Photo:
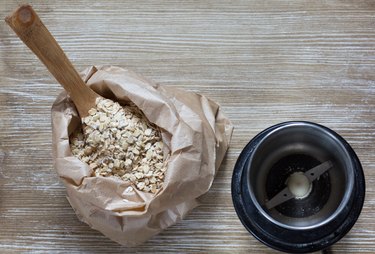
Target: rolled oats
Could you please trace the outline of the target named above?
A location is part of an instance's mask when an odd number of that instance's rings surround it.
[[[73,133],[70,139],[70,144],[73,155],[77,156],[81,160],[89,165],[94,172],[95,176],[103,176],[105,177],[114,176],[133,183],[133,186],[142,191],[155,193],[162,187],[166,166],[163,155],[163,144],[159,130],[156,126],[149,122],[142,112],[134,105],[121,106],[119,104],[108,99],[97,99],[96,103],[96,107],[89,110],[89,116],[82,119],[83,124],[82,129]]]

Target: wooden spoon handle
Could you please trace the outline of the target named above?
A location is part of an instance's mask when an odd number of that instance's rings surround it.
[[[61,84],[71,97],[78,110],[81,117],[87,116],[88,110],[94,106],[96,98],[101,97],[88,87],[87,87],[61,48],[30,5],[21,5],[11,16],[7,16],[5,20],[8,24],[25,44],[34,52],[56,79]]]

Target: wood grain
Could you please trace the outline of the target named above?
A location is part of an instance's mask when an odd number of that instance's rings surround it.
[[[6,23],[12,28],[17,35],[43,63],[49,71],[64,88],[66,90],[73,101],[78,111],[81,118],[88,116],[88,111],[96,106],[96,98],[103,98],[86,85],[61,48],[30,5],[25,5],[20,6],[13,14],[5,18]]]
[[[292,0],[288,1],[270,0],[226,1],[220,0],[188,1],[87,1],[55,0],[51,1],[30,1],[76,67],[81,70],[91,65],[110,64],[129,68],[163,85],[177,87],[201,93],[220,103],[235,126],[231,147],[211,189],[201,200],[202,205],[196,209],[184,220],[137,248],[127,248],[110,241],[78,220],[65,197],[65,191],[53,168],[51,150],[50,108],[55,98],[62,90],[39,61],[2,21],[0,27],[0,253],[32,252],[39,253],[71,252],[75,253],[174,252],[233,253],[275,253],[248,234],[236,216],[231,202],[230,189],[231,174],[238,155],[247,142],[260,131],[274,124],[289,120],[308,120],[328,126],[343,136],[357,152],[365,172],[367,188],[363,211],[357,223],[347,236],[332,247],[332,253],[375,253],[375,108],[375,2],[371,0],[328,0],[324,1]],[[1,20],[15,8],[18,1],[1,0],[0,7]]]

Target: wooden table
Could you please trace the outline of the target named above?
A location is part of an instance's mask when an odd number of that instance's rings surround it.
[[[107,64],[127,67],[166,86],[173,86],[201,93],[218,102],[235,126],[231,147],[211,189],[201,200],[202,205],[196,209],[184,220],[137,248],[123,247],[111,241],[78,220],[65,197],[65,190],[52,166],[50,110],[52,103],[62,89],[37,59],[4,23],[3,18],[13,10],[19,1],[1,0],[0,5],[0,234],[0,252],[73,253],[180,252],[276,253],[253,238],[241,224],[236,215],[231,201],[230,186],[233,167],[241,150],[252,137],[265,128],[277,123],[290,120],[307,120],[323,124],[338,132],[353,146],[361,161],[365,172],[367,187],[366,200],[360,218],[348,235],[332,247],[333,253],[375,253],[375,247],[375,75],[375,0],[338,0],[316,1],[304,0],[192,1],[82,1],[60,0],[31,2],[77,68],[81,70],[91,65]]]

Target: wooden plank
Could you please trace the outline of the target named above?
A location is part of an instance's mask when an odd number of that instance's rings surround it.
[[[91,65],[110,64],[129,68],[163,85],[177,87],[201,93],[220,103],[235,126],[231,147],[209,193],[201,198],[202,205],[194,210],[186,219],[137,248],[123,247],[111,241],[78,220],[65,197],[65,191],[52,166],[50,108],[61,88],[37,59],[1,20],[0,30],[0,253],[34,252],[41,253],[71,252],[76,253],[179,252],[275,253],[248,234],[239,221],[232,206],[230,191],[231,174],[238,155],[247,142],[260,131],[273,124],[289,120],[308,120],[323,124],[343,135],[356,151],[364,167],[367,187],[366,202],[358,222],[346,237],[332,247],[333,253],[375,253],[375,223],[373,219],[375,207],[375,131],[375,31],[375,2],[371,0],[283,1],[274,0],[224,1],[207,0],[203,1],[88,1],[54,0],[50,1],[30,1],[45,23],[77,68],[81,70]],[[15,8],[18,1],[2,0],[0,4],[0,16],[4,18]]]

